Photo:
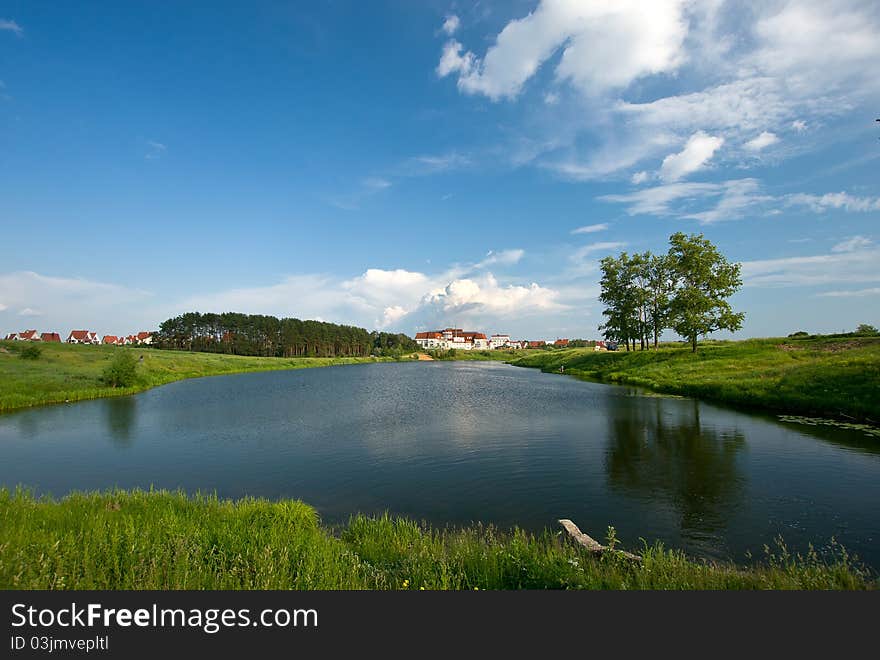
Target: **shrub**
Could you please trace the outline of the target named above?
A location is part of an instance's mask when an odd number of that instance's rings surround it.
[[[128,350],[118,350],[110,363],[105,369],[102,376],[102,380],[108,385],[112,387],[129,387],[135,384],[137,362],[134,357]]]
[[[876,336],[880,335],[880,331],[875,327],[871,325],[867,324],[861,324],[856,328],[855,334],[861,336]]]
[[[788,338],[803,338],[811,336],[807,332],[803,331],[798,331],[788,335]]]
[[[23,359],[34,360],[39,359],[42,353],[42,349],[38,346],[34,345],[28,345],[20,351],[19,357]]]

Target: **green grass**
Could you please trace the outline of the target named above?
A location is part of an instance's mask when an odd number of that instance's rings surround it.
[[[604,381],[642,386],[659,392],[696,397],[752,408],[799,414],[852,419],[880,423],[880,338],[841,338],[823,337],[802,340],[788,339],[759,339],[731,342],[703,342],[695,355],[687,348],[669,347],[648,351],[595,352],[591,349],[535,351],[510,363],[519,366],[540,368],[548,372],[558,372],[564,364],[564,373]]]
[[[239,500],[235,502],[200,496],[191,498],[179,493],[127,491],[71,495],[59,501],[37,499],[25,492],[1,489],[0,494],[0,589],[631,589],[876,589],[878,577],[851,560],[841,547],[830,557],[792,556],[782,547],[749,567],[689,559],[681,553],[656,546],[642,549],[642,565],[609,555],[598,559],[560,534],[550,531],[537,535],[482,526],[437,530],[400,518],[357,516],[335,534],[322,526],[314,509],[298,501]]]
[[[0,412],[44,404],[132,394],[157,386],[182,379],[234,373],[368,363],[393,360],[389,358],[270,358],[159,350],[147,348],[77,345],[50,343],[38,344],[42,350],[38,359],[20,359],[20,352],[28,345],[23,342],[2,342],[0,344]],[[121,351],[129,351],[138,358],[144,357],[137,367],[136,384],[130,387],[108,387],[101,379],[102,374],[114,355]]]

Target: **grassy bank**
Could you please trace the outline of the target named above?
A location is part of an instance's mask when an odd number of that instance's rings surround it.
[[[612,352],[595,352],[591,349],[537,351],[511,362],[517,366],[534,367],[557,373],[564,364],[565,373],[604,381],[636,385],[667,393],[690,396],[749,407],[796,414],[856,419],[873,423],[880,423],[880,338],[820,338],[798,339],[760,339],[731,342],[706,342],[695,355],[688,348],[668,347],[656,351]]]
[[[20,359],[20,352],[30,343],[20,342],[0,342],[0,412],[44,404],[131,394],[174,381],[197,377],[247,372],[367,363],[390,360],[390,358],[267,358],[122,347],[75,345],[46,343],[37,344],[42,351],[38,359]],[[131,387],[108,387],[101,379],[103,371],[117,351],[128,351],[137,357],[144,356],[137,366],[137,383]]]
[[[454,349],[450,350],[435,350],[427,351],[428,354],[436,360],[449,361],[488,361],[509,362],[529,355],[531,351],[523,350],[467,350]]]
[[[0,490],[0,588],[23,589],[518,589],[853,589],[878,588],[877,577],[853,563],[842,549],[830,558],[792,556],[782,549],[750,567],[695,561],[659,546],[642,550],[642,565],[611,556],[596,557],[555,532],[534,536],[517,530],[505,532],[482,526],[453,530],[434,530],[404,519],[356,517],[335,534],[322,527],[314,509],[300,502],[244,499],[236,502],[161,492],[118,492],[72,495],[60,501],[38,500],[25,493]]]

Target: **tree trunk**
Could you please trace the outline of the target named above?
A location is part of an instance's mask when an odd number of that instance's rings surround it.
[[[697,335],[695,334],[691,337],[692,352],[696,354],[697,348]]]

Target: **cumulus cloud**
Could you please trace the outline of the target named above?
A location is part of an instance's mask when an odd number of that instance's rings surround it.
[[[452,40],[445,45],[437,71],[441,77],[457,72],[459,89],[468,94],[482,94],[494,100],[516,97],[547,60],[560,53],[554,74],[558,80],[568,81],[585,94],[595,94],[606,90],[623,88],[640,77],[675,70],[683,58],[682,45],[687,31],[682,0],[657,0],[648,4],[632,0],[620,0],[612,4],[599,0],[542,0],[534,11],[525,17],[511,21],[503,28],[482,58],[469,51],[464,52],[461,44]]]
[[[633,174],[631,178],[631,182],[635,185],[639,185],[643,183],[648,180],[649,174],[645,171],[640,171]]]
[[[714,154],[724,143],[724,139],[717,136],[712,136],[702,131],[698,131],[689,138],[682,151],[666,156],[663,161],[660,170],[660,177],[665,181],[676,181],[700,169],[711,159]]]
[[[857,0],[752,3],[748,6],[716,0],[645,2],[585,0],[540,0],[532,12],[509,21],[491,39],[484,53],[451,39],[444,45],[436,71],[442,77],[453,76],[461,93],[514,102],[531,87],[553,105],[530,103],[521,127],[525,140],[552,145],[553,157],[534,157],[537,163],[573,180],[591,180],[634,167],[646,172],[647,161],[658,157],[658,147],[649,138],[658,133],[667,141],[682,141],[699,130],[744,148],[731,150],[728,161],[743,160],[781,140],[780,135],[789,131],[803,132],[812,127],[815,140],[789,145],[779,156],[784,158],[821,145],[822,136],[817,130],[827,119],[840,116],[875,98],[880,89],[880,79],[874,73],[880,53],[880,11],[875,3]],[[564,95],[563,85],[579,93]]]
[[[767,147],[777,143],[780,141],[777,135],[768,131],[761,132],[761,134],[744,144],[745,149],[755,152],[760,151]]]

